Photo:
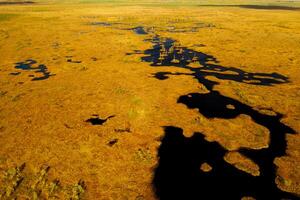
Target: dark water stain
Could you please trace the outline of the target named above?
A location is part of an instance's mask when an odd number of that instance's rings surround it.
[[[15,76],[16,76],[22,73],[20,72],[13,72],[9,74]]]
[[[109,141],[107,145],[110,146],[111,146],[115,145],[118,141],[118,139],[113,139]]]
[[[287,146],[285,136],[287,133],[292,134],[296,132],[289,127],[280,122],[280,121],[283,116],[282,114],[278,113],[274,116],[263,114],[256,110],[251,107],[232,98],[224,96],[217,91],[210,91],[209,93],[203,94],[195,93],[191,93],[186,95],[180,96],[177,102],[184,104],[191,109],[197,108],[200,113],[207,118],[212,118],[233,119],[242,114],[250,116],[252,120],[256,123],[261,125],[268,129],[270,133],[270,139],[269,148],[262,150],[257,150],[268,156],[258,163],[271,159],[270,164],[276,157],[285,155],[285,151]],[[255,158],[249,157],[255,161],[259,161]],[[248,152],[246,149],[244,152]]]
[[[139,27],[136,27],[132,29],[136,34],[140,35],[144,35],[148,34],[145,29],[145,28],[141,26],[137,26]]]
[[[131,133],[131,132],[130,128],[126,128],[122,129],[114,129],[114,131],[119,133],[123,133],[128,132],[126,133]]]
[[[132,50],[134,51],[130,53],[126,53],[126,55],[131,55],[140,54],[144,54],[144,52],[140,50]]]
[[[250,9],[267,10],[285,10],[296,11],[300,10],[300,7],[283,6],[279,5],[199,5],[202,7],[232,7],[236,7]]]
[[[72,63],[77,63],[78,64],[83,62],[81,61],[77,61],[70,58],[71,59],[67,59],[67,62]]]
[[[95,57],[91,57],[92,62],[93,61],[97,61],[99,59]]]
[[[151,66],[158,67],[169,66],[188,69],[192,73],[179,73],[159,72],[153,76],[161,80],[167,79],[169,75],[186,75],[191,76],[196,79],[207,88],[210,90],[212,90],[214,86],[219,84],[218,82],[207,79],[208,76],[213,76],[219,79],[224,80],[228,80],[254,85],[271,86],[275,84],[280,84],[288,82],[288,78],[280,74],[276,73],[257,73],[247,72],[238,68],[222,66],[218,64],[219,62],[214,56],[210,55],[181,46],[178,42],[170,38],[160,38],[158,35],[150,39],[145,40],[153,43],[153,47],[142,52],[136,50],[132,53],[127,53],[127,55],[138,54],[143,54],[142,61],[151,63]],[[188,65],[192,63],[197,63],[200,65],[197,67],[192,67]]]
[[[9,92],[7,91],[0,91],[0,97],[6,96],[5,95]]]
[[[201,44],[194,44],[193,47],[205,47],[207,45]]]
[[[138,35],[147,35],[148,33],[149,30],[150,32],[150,29],[146,29],[146,28],[142,26],[138,26],[134,27],[133,28],[127,25],[123,26],[125,27],[114,27],[115,29],[120,30],[125,30],[129,31],[128,30],[132,31]]]
[[[35,73],[39,73],[43,75],[39,77],[36,77],[34,75],[30,75],[30,77],[34,77],[31,81],[36,81],[48,79],[50,76],[54,76],[56,74],[50,74],[52,73],[48,72],[48,68],[45,65],[41,64],[40,64],[36,66],[32,66],[38,63],[34,60],[30,59],[27,60],[23,62],[17,62],[15,68],[18,69],[30,71],[34,71]]]
[[[115,117],[115,115],[112,115],[104,119],[99,118],[99,116],[97,115],[95,115],[91,118],[90,118],[84,122],[88,122],[92,124],[93,125],[102,125],[109,119]]]
[[[190,33],[197,32],[200,30],[198,29],[207,28],[211,28],[215,27],[215,25],[210,23],[199,22],[195,23],[190,26],[183,27],[181,26],[162,26],[164,27],[156,26],[138,26],[132,27],[132,25],[124,23],[114,22],[109,22],[111,23],[105,22],[92,22],[88,24],[90,25],[99,26],[104,26],[108,27],[109,26],[113,28],[113,29],[122,30],[131,30],[135,33],[139,35],[143,35],[152,34],[157,31],[173,33]]]
[[[20,5],[29,4],[33,4],[36,2],[30,1],[20,1],[16,2],[10,1],[2,1],[1,3],[0,1],[0,5]]]
[[[243,197],[253,197],[259,200],[265,200],[270,199],[274,200],[285,199],[298,199],[292,194],[279,190],[276,185],[274,178],[275,169],[274,165],[270,166],[268,161],[259,165],[262,172],[260,176],[253,176],[236,168],[232,165],[226,162],[223,158],[228,151],[216,142],[208,142],[202,133],[195,133],[191,138],[186,138],[183,134],[183,129],[176,127],[169,126],[165,128],[165,135],[159,148],[158,152],[159,164],[155,171],[153,182],[156,194],[161,200],[178,199],[187,199],[191,200],[206,199],[222,199],[239,200]],[[208,172],[201,171],[200,167],[203,163],[207,163],[213,168]],[[269,157],[264,158],[268,160]]]
[[[197,24],[196,22],[194,26],[197,28],[202,28],[215,27],[215,25],[211,23],[199,22]]]
[[[189,138],[184,137],[180,128],[172,127],[166,127],[165,132],[165,136],[158,152],[159,164],[155,171],[154,176],[153,184],[158,198],[163,199],[241,199],[242,197],[249,196],[259,199],[279,199],[286,198],[295,199],[296,197],[291,194],[286,193],[278,189],[275,182],[276,174],[276,168],[273,162],[276,157],[284,156],[287,147],[286,140],[286,134],[295,134],[294,130],[280,122],[283,115],[278,112],[271,116],[261,113],[250,106],[232,98],[224,96],[218,91],[214,90],[214,86],[220,84],[218,81],[212,81],[206,78],[212,76],[222,80],[229,80],[247,84],[263,86],[272,86],[278,84],[289,83],[288,78],[278,73],[267,73],[247,72],[238,68],[221,66],[218,60],[213,56],[181,46],[178,42],[170,38],[161,38],[156,35],[151,39],[145,40],[153,43],[153,47],[143,52],[137,50],[130,54],[140,54],[142,61],[151,63],[151,66],[159,68],[164,67],[173,67],[187,69],[190,73],[172,72],[167,72],[161,71],[154,74],[154,77],[160,80],[165,80],[172,76],[184,75],[197,79],[199,83],[208,89],[208,93],[203,94],[199,93],[192,93],[179,96],[177,103],[185,104],[190,109],[198,108],[199,114],[207,118],[233,119],[242,114],[247,115],[256,123],[263,126],[269,130],[270,134],[270,141],[267,148],[257,150],[242,148],[237,151],[246,156],[254,162],[260,167],[260,176],[253,176],[236,168],[232,165],[224,161],[223,158],[227,150],[217,143],[207,142],[201,133],[195,133],[193,137]],[[207,163],[213,167],[210,172],[201,172],[200,167],[201,163]],[[188,66],[192,63],[198,63],[198,67],[192,66]]]
[[[160,80],[165,80],[169,78],[170,77],[166,76],[174,73],[166,72],[158,72],[154,74],[154,77]]]
[[[281,6],[269,5],[240,5],[239,7],[243,8],[254,9],[272,10],[300,10],[300,8],[298,7]]]
[[[0,126],[0,133],[4,132],[6,129],[6,127],[2,126]]]

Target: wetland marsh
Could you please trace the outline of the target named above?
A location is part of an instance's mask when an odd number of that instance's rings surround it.
[[[0,1],[0,199],[131,199],[135,200],[168,199],[299,199],[300,193],[300,31],[300,1],[258,1],[178,1],[141,1],[129,0],[107,1],[96,0],[88,1],[38,1]]]

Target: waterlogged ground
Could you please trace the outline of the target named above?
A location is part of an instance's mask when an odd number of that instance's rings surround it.
[[[300,12],[292,2],[272,6],[247,4],[200,6],[195,4],[180,6],[174,4],[161,6],[157,3],[121,4],[48,4],[44,2],[35,4],[29,2],[24,5],[6,4],[0,5],[0,199],[158,199],[240,199],[244,197],[258,199],[297,199],[300,194],[300,58]]]

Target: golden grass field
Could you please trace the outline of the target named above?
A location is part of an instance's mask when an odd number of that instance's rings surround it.
[[[266,179],[283,191],[293,194],[296,200],[300,193],[300,10],[281,7],[270,9],[266,6],[300,6],[300,2],[246,1],[199,2],[195,1],[90,1],[86,3],[79,1],[40,1],[36,3],[22,5],[16,4],[0,5],[0,199],[129,199],[144,200],[160,198],[169,199],[156,192],[159,183],[154,183],[158,176],[157,170],[165,156],[159,156],[160,147],[169,147],[166,125],[183,129],[185,141],[198,141],[193,135],[198,132],[205,136],[203,143],[215,144],[225,152],[223,164],[254,177],[274,171],[272,177]],[[177,50],[196,55],[195,62],[177,60],[152,62],[156,50],[153,44],[162,46],[167,38],[173,38]],[[255,160],[243,153],[241,149],[255,151],[268,149],[261,160],[266,160],[266,170]],[[210,157],[196,168],[207,173],[216,166],[209,162]],[[90,122],[99,118],[104,119],[110,117],[103,125],[94,125]],[[179,145],[177,160],[168,164],[177,171],[176,163],[181,160]],[[134,27],[142,27],[148,34],[136,34]],[[263,7],[237,6],[242,5],[268,5]],[[195,151],[192,155],[199,156],[201,152]],[[161,50],[161,57],[169,55]],[[205,60],[198,63],[197,57]],[[178,164],[188,169],[185,163]],[[154,37],[159,37],[159,43]]]

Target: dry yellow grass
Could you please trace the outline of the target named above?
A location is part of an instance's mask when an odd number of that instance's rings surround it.
[[[177,103],[179,96],[195,92],[206,92],[204,86],[190,76],[171,76],[163,81],[153,78],[153,74],[160,71],[190,73],[189,69],[166,67],[150,67],[150,63],[141,62],[141,55],[125,55],[136,50],[144,50],[152,48],[152,43],[143,41],[152,35],[137,35],[132,31],[123,29],[139,26],[158,27],[156,33],[163,37],[169,37],[178,41],[181,45],[216,57],[222,66],[238,68],[248,72],[272,73],[276,72],[289,78],[289,82],[268,87],[241,83],[231,80],[224,80],[211,76],[206,78],[220,83],[214,88],[225,96],[233,98],[261,112],[265,108],[269,108],[284,115],[282,122],[294,129],[297,134],[287,136],[286,156],[276,158],[278,188],[300,195],[300,136],[300,67],[300,11],[276,10],[262,10],[233,7],[165,6],[117,6],[98,4],[38,4],[23,6],[0,6],[0,168],[2,172],[10,168],[26,163],[25,171],[29,179],[44,165],[50,166],[49,180],[59,179],[62,185],[74,185],[82,178],[85,182],[87,189],[84,194],[85,199],[155,199],[152,184],[154,169],[158,163],[157,154],[161,138],[164,134],[162,126],[178,126],[185,130],[186,136],[191,136],[195,132],[201,132],[211,141],[216,141],[229,150],[235,150],[241,147],[260,148],[268,146],[268,130],[252,121],[250,117],[242,115],[233,119],[209,119],[202,115],[196,109],[188,109],[185,105]],[[34,59],[37,63],[32,66],[45,65],[51,76],[47,79],[39,81],[30,81],[36,77],[44,76],[36,70],[27,70],[15,69],[19,62],[24,62],[29,59]],[[257,175],[257,165],[235,153],[226,155],[226,160],[251,172]],[[176,33],[166,32],[166,27],[173,26],[180,28],[193,26],[198,23],[212,24],[195,32]],[[100,127],[84,122],[95,114],[102,118],[115,115]],[[112,26],[102,26],[90,25],[94,22],[114,23]],[[16,75],[10,73],[22,72]]]

